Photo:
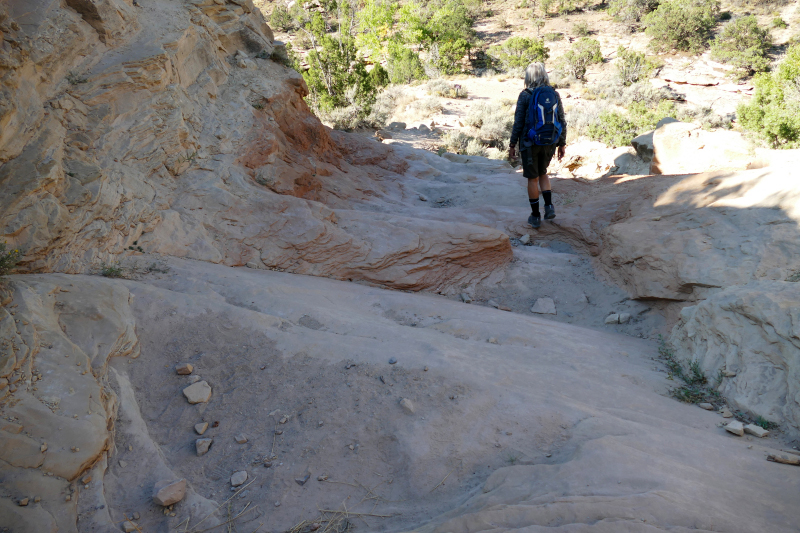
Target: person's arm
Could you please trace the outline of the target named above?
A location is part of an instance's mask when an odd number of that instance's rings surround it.
[[[564,157],[568,127],[566,119],[565,112],[559,92],[556,92],[558,100],[558,111],[557,113],[558,119],[562,126],[562,132],[557,143],[558,149],[558,156],[559,162]]]
[[[515,147],[518,144],[523,132],[525,117],[527,110],[529,97],[529,93],[526,91],[522,91],[519,96],[518,99],[515,112],[515,117],[510,140],[509,153],[511,158],[515,158]]]

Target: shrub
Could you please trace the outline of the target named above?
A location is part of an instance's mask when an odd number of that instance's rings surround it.
[[[609,4],[609,12],[617,21],[625,23],[629,25],[635,25],[646,15],[654,10],[658,7],[660,0],[611,0]]]
[[[773,28],[782,29],[788,28],[788,24],[779,16],[773,19],[771,24]]]
[[[712,59],[733,65],[738,69],[738,77],[742,77],[766,70],[769,66],[770,62],[767,55],[772,43],[772,38],[768,30],[760,27],[757,23],[756,17],[751,15],[739,18],[725,25],[712,44]]]
[[[22,252],[18,249],[7,249],[7,243],[0,243],[0,279],[6,276],[19,262],[22,258]]]
[[[465,124],[477,130],[479,137],[499,147],[504,148],[510,138],[511,130],[513,126],[513,114],[511,106],[496,102],[490,102],[488,103],[479,103],[472,107],[472,108],[464,120]]]
[[[588,24],[584,21],[573,24],[573,32],[576,36],[581,37],[586,37],[590,35],[590,30]]]
[[[418,54],[399,43],[390,43],[389,50],[388,69],[390,82],[397,84],[406,84],[410,83],[414,80],[426,78],[425,70]]]
[[[389,75],[386,69],[381,66],[380,64],[376,64],[373,68],[369,73],[370,82],[373,87],[378,88],[382,88],[387,86],[390,82]]]
[[[277,4],[270,15],[269,22],[270,27],[275,28],[281,31],[287,32],[293,29],[295,26],[294,20],[288,8],[282,4]]]
[[[737,112],[742,127],[755,132],[774,148],[800,148],[800,44],[790,47],[784,60],[772,74],[763,73],[756,76],[754,80],[755,92],[752,100],[739,105]]]
[[[466,98],[468,94],[467,89],[461,87],[457,88],[452,84],[444,80],[438,79],[436,80],[431,80],[424,85],[424,89],[428,95],[450,98]]]
[[[659,5],[657,9],[644,17],[643,22],[646,28],[647,35],[651,38],[650,45],[653,50],[660,52],[675,50],[697,53],[706,47],[717,21],[720,5],[718,0],[668,0]]]
[[[406,107],[406,111],[413,116],[417,118],[422,119],[441,113],[444,108],[440,99],[435,97],[426,97],[412,102]]]
[[[465,152],[470,142],[476,139],[458,130],[452,130],[445,133],[442,137],[443,146],[450,152],[460,154]]]
[[[596,121],[588,125],[587,132],[590,138],[614,147],[630,145],[633,138],[642,133],[654,129],[658,121],[665,117],[673,117],[677,114],[674,104],[669,101],[662,101],[655,107],[651,107],[639,102],[631,104],[625,112],[613,110],[605,110],[600,113]]]
[[[575,42],[571,48],[562,56],[560,68],[564,74],[580,80],[584,79],[589,66],[593,64],[602,63],[603,57],[600,48],[600,44],[597,40],[585,37]]]
[[[378,128],[384,127],[392,116],[401,101],[407,97],[405,90],[402,86],[393,86],[386,89],[377,95],[376,100],[372,107],[370,114],[365,120],[365,125]]]
[[[490,56],[500,62],[505,69],[516,68],[525,68],[530,64],[536,62],[542,62],[549,58],[549,48],[545,47],[542,40],[533,39],[516,36],[508,39],[501,45],[496,45],[489,48],[488,53]]]
[[[563,33],[555,32],[549,32],[544,35],[544,41],[549,42],[553,42],[562,40],[564,37]]]
[[[470,45],[465,39],[456,39],[458,40],[445,42],[438,46],[438,61],[436,66],[441,73],[447,75],[458,73],[462,71],[461,62],[465,55],[469,53],[470,49]]]
[[[618,57],[616,64],[617,74],[623,85],[627,87],[649,77],[649,74],[655,69],[655,62],[646,58],[645,54],[624,48],[620,45],[617,51]]]

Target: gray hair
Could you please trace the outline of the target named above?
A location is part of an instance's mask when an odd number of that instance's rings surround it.
[[[529,65],[526,70],[524,80],[526,88],[535,88],[550,85],[548,74],[547,74],[544,63],[540,62],[536,62]]]

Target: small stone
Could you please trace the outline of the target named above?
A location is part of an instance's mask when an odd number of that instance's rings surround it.
[[[427,203],[428,199],[425,195],[421,194],[419,196],[419,200]]]
[[[726,431],[727,431],[738,436],[744,436],[744,428],[742,423],[735,420],[728,423],[725,427]]]
[[[285,416],[279,420],[280,425],[281,424],[285,424],[288,420],[289,419]]]
[[[18,501],[19,506],[27,506],[29,502],[29,498],[26,497]]]
[[[619,314],[614,313],[607,316],[604,321],[605,324],[618,324],[619,322]]]
[[[39,503],[41,500],[42,499],[38,496],[37,496],[35,497],[34,498],[34,503]]]
[[[629,313],[624,312],[619,314],[619,323],[621,324],[625,324],[629,322],[631,318],[631,314]]]
[[[201,439],[197,439],[195,443],[196,447],[196,452],[198,456],[201,456],[208,452],[214,440],[210,438],[203,438]]]
[[[413,404],[412,401],[406,398],[403,398],[399,403],[400,405],[407,414],[413,414],[415,413],[415,409]]]
[[[303,476],[295,478],[295,482],[299,485],[302,486],[307,482],[310,477],[310,473],[307,473]]]
[[[713,410],[714,408],[712,404],[703,402],[705,403],[699,403],[698,406],[699,407],[706,410]]]
[[[202,379],[200,376],[196,375],[192,375],[188,377],[187,381],[191,384],[192,384],[196,383]]]
[[[538,298],[531,309],[531,313],[542,314],[550,314],[554,315],[557,314],[555,304],[553,299],[549,298]]]
[[[132,515],[132,518],[135,520],[139,520],[140,518],[140,514],[138,512],[134,512]]]
[[[322,427],[324,425],[324,421],[319,421],[318,423],[318,427]]]
[[[127,466],[127,462],[123,460],[121,460],[118,462],[119,466],[123,468]]]
[[[767,437],[769,435],[769,431],[757,425],[753,424],[748,424],[744,426],[744,431],[749,434],[761,438]]]
[[[204,423],[199,423],[194,426],[194,430],[195,430],[197,434],[202,435],[206,432],[208,428],[208,423],[206,422],[202,422]]]
[[[247,481],[248,475],[246,471],[238,471],[233,474],[230,479],[230,483],[234,488],[243,484]]]
[[[492,337],[488,339],[487,342],[493,344],[499,344],[498,340],[496,337]]]
[[[125,533],[130,533],[136,531],[137,531],[137,525],[134,523],[130,521],[126,521],[122,524],[122,528]]]
[[[352,444],[347,447],[351,450],[354,450],[354,445]]]
[[[268,460],[264,460],[264,467],[269,468],[273,466],[272,462]]]
[[[178,480],[164,480],[157,483],[154,487],[152,499],[158,505],[165,507],[170,506],[182,500],[185,496],[187,483],[185,478]]]
[[[235,436],[235,441],[239,444],[243,444],[247,442],[248,442],[248,440],[246,436],[242,434],[238,434],[240,435]]]
[[[65,497],[65,501],[67,502],[71,501],[71,495],[66,495]]]
[[[92,480],[92,476],[90,475],[86,475],[81,479],[81,483],[85,484],[83,485],[89,484]]]
[[[461,293],[460,296],[463,302],[468,304],[472,302],[472,298],[466,293]]]
[[[724,418],[731,418],[733,417],[733,413],[729,410],[727,409],[723,409],[720,414]]]
[[[397,363],[397,359],[395,357],[391,357],[388,362],[388,363],[392,365]]]
[[[423,370],[423,371],[427,372],[429,369],[426,365]]]
[[[486,303],[490,306],[495,308],[499,308],[499,304],[493,300],[490,300]]]
[[[183,389],[183,393],[191,405],[192,404],[203,403],[208,402],[213,391],[206,381],[201,381]]]
[[[791,455],[783,454],[770,454],[767,456],[767,460],[784,464],[795,465],[800,466],[800,456]]]
[[[312,531],[316,531],[320,529],[322,524],[314,523],[310,525],[309,530]]]
[[[328,479],[328,475],[323,475],[325,474],[319,476],[318,475],[317,480],[321,482],[323,481],[326,481]]]
[[[723,376],[726,377],[734,377],[737,375],[736,372],[728,370],[726,370],[723,372]]]
[[[277,435],[281,435],[283,434],[283,430],[276,430],[275,433]]]
[[[47,444],[45,443],[43,443],[40,447],[40,452],[46,452],[48,448]]]
[[[274,504],[275,507],[280,507],[281,503],[276,501]]]
[[[500,310],[508,312],[511,312],[512,310],[511,308],[505,305],[499,305],[497,308]]]
[[[188,375],[192,374],[193,370],[193,365],[186,363],[181,363],[177,365],[176,364],[175,369],[176,373],[180,375]]]
[[[530,242],[530,241],[531,238],[529,234],[526,234],[521,237],[520,236],[519,242],[524,245],[528,245]]]

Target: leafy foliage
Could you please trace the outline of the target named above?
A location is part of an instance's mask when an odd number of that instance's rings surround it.
[[[519,36],[508,38],[503,44],[490,47],[488,51],[489,56],[498,61],[505,69],[520,68],[525,68],[530,64],[534,62],[542,62],[549,58],[549,48],[545,47],[543,41]]]
[[[398,42],[391,42],[389,46],[388,73],[391,82],[397,84],[411,83],[413,80],[426,78],[424,67],[418,53],[415,52]]]
[[[12,249],[14,250],[7,249],[7,243],[0,243],[0,279],[7,275],[19,262],[22,258],[22,252],[18,249]]]
[[[653,11],[659,6],[660,0],[611,0],[609,4],[609,12],[616,20],[630,25],[634,25],[641,21],[644,16]]]
[[[668,379],[682,381],[683,385],[671,389],[671,395],[680,401],[688,403],[696,403],[719,400],[719,392],[708,387],[708,380],[697,360],[691,361],[687,370],[676,358],[673,351],[666,343],[662,337],[659,349],[659,355],[669,372]]]
[[[273,10],[268,21],[270,26],[284,32],[289,31],[295,27],[295,20],[287,7],[281,3],[278,3]]]
[[[590,35],[590,30],[588,24],[584,21],[573,24],[573,32],[576,36],[581,37],[586,37]]]
[[[767,54],[772,44],[772,36],[768,30],[759,26],[755,16],[751,15],[739,18],[725,25],[712,44],[712,59],[737,66],[739,77],[751,75],[768,69],[770,62]]]
[[[677,114],[675,106],[671,101],[663,100],[653,107],[649,107],[643,102],[635,102],[628,106],[626,113],[613,110],[606,110],[601,112],[596,121],[588,126],[587,133],[592,140],[597,140],[611,146],[626,146],[630,144],[634,137],[647,131],[654,129],[658,121],[666,117],[673,117]]]
[[[754,78],[755,92],[752,100],[739,105],[737,112],[742,127],[756,133],[774,148],[800,148],[800,44],[790,47],[784,60],[778,67],[776,71],[770,74],[764,73],[758,75]]]
[[[587,37],[583,37],[574,43],[572,47],[562,56],[560,68],[565,74],[580,80],[584,79],[586,73],[589,66],[593,64],[602,63],[603,57],[600,48],[600,44],[597,40]]]
[[[701,51],[706,47],[716,23],[720,8],[719,0],[667,0],[658,6],[656,10],[646,15],[643,19],[647,35],[651,38],[650,45],[652,49],[658,52],[664,52],[674,50],[696,53]]]
[[[622,84],[626,87],[648,78],[650,73],[655,69],[656,63],[652,60],[647,58],[644,53],[638,52],[619,46],[617,51],[618,59],[616,63],[617,74]]]

